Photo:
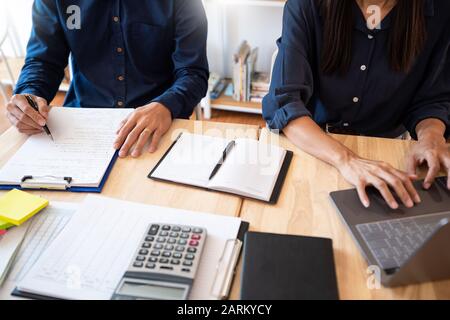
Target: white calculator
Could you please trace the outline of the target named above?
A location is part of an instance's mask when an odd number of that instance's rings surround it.
[[[206,229],[198,227],[166,224],[151,224],[147,229],[145,234],[140,243],[131,263],[119,283],[113,295],[111,300],[183,300],[187,299],[196,275],[207,234]]]

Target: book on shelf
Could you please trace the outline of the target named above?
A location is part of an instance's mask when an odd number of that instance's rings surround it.
[[[234,100],[239,101],[250,101],[251,95],[251,88],[252,78],[255,71],[255,68],[258,55],[258,48],[251,48],[247,41],[243,41],[238,51],[234,56],[233,77],[234,94],[233,95]]]
[[[247,66],[246,66],[248,58],[251,52],[251,48],[247,41],[243,41],[239,48],[238,52],[234,55],[233,78],[234,91],[233,98],[237,101],[244,101],[244,86],[245,78],[244,76],[246,72]]]
[[[251,85],[253,77],[253,75],[255,72],[255,68],[259,50],[258,48],[254,48],[251,52],[247,61],[246,66],[245,82],[244,101],[249,101],[251,97],[251,92],[252,88]]]
[[[252,102],[258,103],[262,103],[263,98],[268,94],[270,86],[270,77],[269,73],[255,72],[252,77],[251,87],[250,100]]]
[[[268,73],[260,72],[256,72],[253,74],[252,81],[252,90],[255,91],[261,91],[268,92],[270,87],[270,76]]]
[[[262,103],[263,101],[263,97],[251,96],[250,101],[250,102],[255,103]]]
[[[254,48],[252,49],[247,41],[243,41],[234,57],[233,74],[233,99],[242,102],[250,102],[261,103],[264,97],[269,92],[271,75],[268,73],[256,71],[256,63],[258,58],[259,48]]]

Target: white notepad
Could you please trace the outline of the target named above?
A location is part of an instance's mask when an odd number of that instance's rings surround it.
[[[277,146],[262,143],[252,139],[235,139],[235,144],[215,176],[210,180],[210,176],[216,166],[221,159],[224,151],[231,140],[215,137],[183,133],[168,151],[160,162],[149,175],[150,178],[174,182],[235,194],[268,202],[275,202],[288,168],[293,153]]]
[[[110,299],[114,290],[128,266],[146,228],[152,223],[159,223],[193,225],[205,228],[208,234],[199,268],[190,295],[189,299],[216,299],[213,289],[217,276],[217,269],[222,255],[230,239],[237,239],[242,220],[236,218],[140,204],[96,196],[89,195],[64,229],[41,256],[17,287],[21,291],[38,295],[64,299]]]
[[[52,109],[49,115],[48,126],[52,134],[54,141],[44,133],[30,137],[16,153],[4,166],[0,171],[0,185],[20,185],[24,176],[32,176],[43,182],[53,182],[55,178],[72,177],[71,187],[98,187],[102,180],[115,153],[113,145],[120,122],[134,110],[130,109],[101,109],[79,108],[62,108],[58,107]]]

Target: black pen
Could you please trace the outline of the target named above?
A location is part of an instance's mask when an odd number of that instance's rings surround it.
[[[228,155],[235,145],[236,144],[235,140],[232,140],[227,146],[224,151],[222,157],[217,164],[213,170],[209,178],[210,181],[217,173],[226,159]]]
[[[32,108],[38,112],[39,112],[39,109],[33,98],[29,95],[25,95],[26,98],[29,104]],[[47,125],[44,125],[43,128],[47,135],[51,137],[52,140],[54,140],[52,135]]]

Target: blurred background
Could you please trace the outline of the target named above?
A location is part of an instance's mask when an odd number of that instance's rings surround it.
[[[202,103],[204,113],[202,117],[216,121],[246,123],[264,125],[261,116],[261,98],[266,93],[270,79],[270,72],[276,48],[275,42],[281,33],[282,14],[285,0],[203,0],[209,23],[208,48],[208,56],[211,70],[210,91]],[[0,6],[0,133],[10,126],[3,115],[6,101],[8,101],[23,64],[32,23],[31,16],[33,0],[1,0]],[[61,84],[60,91],[52,104],[57,105],[63,105],[64,96],[70,84],[70,73],[67,69],[65,81]]]

